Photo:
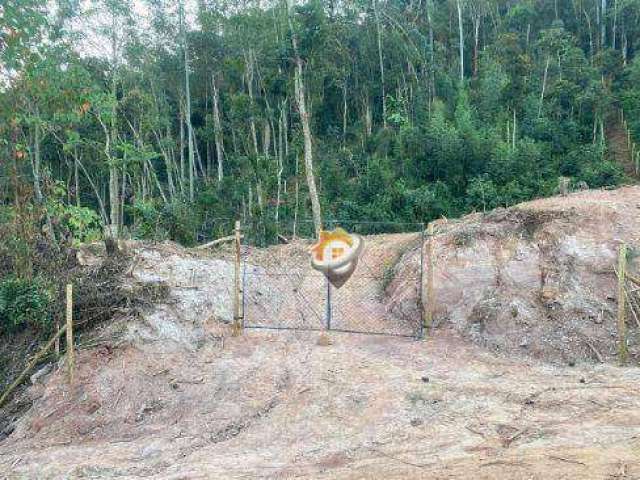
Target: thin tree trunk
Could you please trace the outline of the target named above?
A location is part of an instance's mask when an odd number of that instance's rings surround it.
[[[101,217],[104,225],[108,225],[109,221],[109,217],[107,214],[105,203],[101,194],[95,183],[91,177],[88,173],[79,157],[75,155],[74,160],[77,166],[81,169],[88,181],[93,190],[97,200]]]
[[[541,91],[539,107],[538,112],[538,117],[540,117],[542,112],[544,97],[545,93],[548,74],[548,70],[550,63],[550,56],[547,56],[545,68],[543,77],[543,81]]]
[[[195,153],[195,157],[197,161],[194,164],[194,174],[197,179],[198,173],[198,167],[202,177],[206,176],[204,165],[202,161],[202,157],[200,153],[196,137],[195,136],[195,132],[192,127],[191,131],[193,136],[192,140]]]
[[[113,144],[116,140],[118,134],[117,129],[117,40],[116,36],[117,32],[117,18],[114,12],[112,19],[112,34],[111,38],[112,46],[112,66],[111,85],[112,109],[110,123],[110,132],[103,126],[106,136],[105,152],[109,161],[109,191],[110,213],[110,236],[116,238],[119,236],[119,227],[120,223],[119,214],[120,210],[119,205],[119,174],[116,166],[114,160]]]
[[[109,167],[109,192],[110,214],[110,236],[117,238],[119,234],[119,226],[120,222],[119,217],[119,174],[116,166]]]
[[[283,117],[284,115],[284,105],[281,105],[280,114],[278,121],[278,145],[277,166],[277,188],[276,201],[275,220],[277,232],[279,233],[279,213],[281,200],[282,184],[282,177],[284,161],[283,153],[284,149],[284,131],[283,133],[284,125]]]
[[[173,200],[175,193],[175,188],[173,178],[173,168],[172,161],[170,157],[169,153],[166,148],[162,145],[162,141],[160,135],[155,129],[153,132],[157,143],[161,151],[165,166],[167,176],[167,180],[169,192],[169,199]]]
[[[223,144],[223,134],[221,124],[219,105],[219,95],[215,79],[215,75],[212,75],[213,101],[213,110],[214,132],[215,143],[217,163],[217,170],[218,182],[222,182],[223,178],[223,165],[224,161]]]
[[[612,30],[612,49],[616,50],[617,30],[617,23],[618,5],[618,1],[614,0],[614,14]]]
[[[605,48],[606,44],[606,18],[607,4],[607,0],[601,0],[601,11],[600,15],[601,27],[601,44],[600,42],[601,49]]]
[[[254,96],[253,91],[254,75],[253,56],[250,50],[249,53],[244,55],[245,59],[246,77],[246,85],[250,101],[251,110],[250,121],[250,129],[253,146],[253,152],[256,158],[259,154],[257,136],[257,131],[255,123],[255,119],[253,114],[254,104]]]
[[[78,160],[77,159],[78,154],[77,149],[77,145],[74,145],[74,186],[75,192],[74,190],[75,202],[77,207],[81,207],[80,189],[79,172]]]
[[[126,196],[127,176],[126,168],[123,165],[122,169],[122,173],[121,192],[119,207],[120,207],[119,216],[120,226],[119,224],[119,229],[122,229],[124,222],[124,208]]]
[[[303,131],[304,143],[304,153],[306,176],[311,201],[314,224],[317,236],[319,236],[322,226],[321,210],[317,191],[313,169],[312,133],[311,132],[309,114],[307,110],[305,94],[305,89],[303,77],[303,64],[298,51],[297,36],[294,29],[290,11],[288,17],[295,62],[294,78],[295,96]]]
[[[36,200],[39,205],[44,205],[44,197],[41,186],[42,179],[41,178],[40,168],[42,163],[41,154],[42,132],[42,127],[39,112],[36,110],[36,117],[34,129],[34,143],[33,147],[34,152],[32,160],[33,173],[34,177],[34,188],[36,195]],[[44,208],[47,226],[47,230],[46,234],[50,241],[55,245],[57,245],[56,236],[53,228],[53,224],[48,209]]]
[[[512,143],[512,147],[515,151],[516,146],[517,130],[517,123],[516,110],[514,107],[513,112],[513,129],[512,133],[513,137]]]
[[[585,16],[587,24],[589,35],[590,59],[591,60],[593,59],[594,51],[593,35],[592,30],[591,20],[589,15],[586,10],[583,9],[583,13]]]
[[[365,132],[367,137],[370,137],[372,134],[372,113],[370,103],[368,98],[366,98],[364,102],[365,104]]]
[[[263,153],[265,157],[269,157],[269,152],[271,145],[271,128],[270,124],[268,120],[264,120],[263,137]]]
[[[426,0],[426,13],[428,22],[429,34],[429,50],[430,58],[429,75],[430,79],[431,91],[431,96],[429,106],[430,109],[431,102],[436,95],[435,86],[435,62],[434,39],[434,31],[432,21],[432,17],[431,13],[433,8],[433,0]]]
[[[382,31],[377,4],[377,0],[372,0],[372,2],[376,24],[379,64],[381,83],[382,106],[383,126],[386,130],[387,124],[387,107],[386,102],[385,79],[384,65],[382,49]]]
[[[41,178],[40,174],[41,160],[41,127],[39,115],[36,115],[34,130],[33,150],[32,163],[34,190],[37,201],[40,205],[43,201],[43,196],[41,186]]]
[[[456,4],[457,4],[458,19],[459,33],[459,44],[460,66],[460,81],[462,85],[464,82],[464,37],[463,32],[462,13],[462,9],[461,0],[457,0]]]
[[[296,239],[297,229],[297,225],[299,205],[299,160],[296,154],[295,167],[295,204],[294,211],[293,234],[293,238]]]
[[[180,181],[181,193],[184,198],[185,190],[184,186],[186,182],[186,165],[184,152],[185,148],[185,142],[184,119],[184,113],[183,102],[180,101],[179,121],[180,127],[179,129],[180,133]]]
[[[185,118],[187,126],[187,138],[189,166],[189,200],[193,203],[195,195],[195,180],[194,175],[196,167],[195,163],[194,136],[191,118],[190,78],[189,71],[189,63],[188,48],[185,24],[184,15],[184,7],[183,0],[180,0],[179,7],[179,15],[180,31],[182,39],[183,58],[185,81]]]
[[[473,75],[475,79],[478,74],[478,68],[479,46],[479,41],[480,21],[480,17],[476,16],[474,19],[474,41],[473,64]]]
[[[347,80],[345,79],[343,83],[343,87],[342,91],[343,95],[343,124],[342,133],[343,149],[346,145],[347,123],[348,116],[347,93]]]

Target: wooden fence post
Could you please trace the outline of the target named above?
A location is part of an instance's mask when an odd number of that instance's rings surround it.
[[[73,333],[73,284],[67,284],[66,289],[66,331],[67,369],[69,384],[73,383],[75,370],[75,357]]]
[[[433,254],[434,232],[433,223],[429,223],[427,227],[428,242],[427,245],[427,293],[426,298],[427,302],[425,320],[425,331],[428,336],[433,325],[434,301],[434,261]]]
[[[626,363],[628,357],[626,327],[626,310],[625,285],[626,255],[626,245],[622,244],[619,249],[618,266],[617,277],[618,275],[618,290],[617,294],[618,306],[617,318],[618,338],[618,354],[619,362],[622,364]]]
[[[241,230],[240,221],[235,221],[235,251],[234,274],[234,280],[233,307],[234,311],[233,330],[233,335],[240,335],[242,327],[241,322],[242,317],[241,312],[242,305],[241,305],[240,282],[241,256]]]

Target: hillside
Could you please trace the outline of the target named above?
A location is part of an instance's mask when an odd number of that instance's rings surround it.
[[[524,203],[510,209],[500,209],[484,214],[470,215],[457,222],[442,222],[437,226],[434,245],[436,320],[439,324],[450,324],[468,338],[496,352],[523,354],[530,357],[564,363],[585,360],[613,359],[615,354],[617,295],[615,268],[619,245],[623,242],[636,247],[640,244],[640,187],[625,187],[616,190],[586,191]],[[403,269],[417,269],[419,260],[415,254],[405,258],[399,267],[401,278]],[[633,271],[638,267],[637,253],[631,253],[629,268]],[[631,353],[637,356],[640,352],[635,343]]]
[[[0,478],[311,478],[316,479],[403,478],[633,478],[640,475],[638,455],[640,428],[640,375],[636,368],[613,367],[615,294],[614,267],[618,243],[638,244],[640,187],[625,187],[617,190],[584,192],[531,202],[436,225],[435,247],[436,326],[426,341],[372,335],[329,334],[329,342],[318,342],[318,333],[246,330],[240,338],[229,336],[231,264],[227,250],[205,253],[170,244],[130,243],[134,267],[125,281],[158,290],[156,301],[138,316],[123,315],[94,333],[95,344],[79,351],[76,383],[68,387],[63,371],[56,369],[23,393],[34,403],[25,415],[15,420],[10,437],[0,441]],[[404,270],[418,269],[415,234],[368,237],[366,242],[399,254],[382,302],[406,301],[415,291],[403,284]],[[276,246],[289,257],[303,246]],[[86,252],[83,262],[101,262],[100,254]],[[269,293],[268,279],[252,287]],[[276,299],[259,294],[268,310]],[[633,337],[631,347],[635,365],[638,349]],[[600,365],[594,348],[606,363]]]

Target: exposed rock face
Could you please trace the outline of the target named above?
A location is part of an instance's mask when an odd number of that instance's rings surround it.
[[[484,215],[476,214],[464,218],[459,222],[439,222],[434,240],[435,280],[435,318],[437,323],[450,322],[470,339],[495,351],[508,352],[519,351],[531,356],[550,360],[571,362],[577,359],[612,359],[615,353],[617,295],[615,270],[618,247],[623,241],[631,246],[640,244],[640,187],[626,187],[618,190],[581,192],[564,197],[537,200],[508,209],[500,209]],[[420,258],[413,251],[400,264],[397,278],[390,288],[402,288],[403,269],[416,269]],[[635,269],[638,261],[632,256],[630,268]]]

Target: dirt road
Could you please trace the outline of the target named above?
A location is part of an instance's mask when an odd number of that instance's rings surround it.
[[[36,395],[41,395],[13,435],[0,445],[0,478],[148,478],[167,479],[232,478],[395,479],[434,478],[595,479],[638,478],[640,474],[640,371],[606,366],[555,367],[500,358],[465,342],[449,330],[440,330],[428,341],[369,336],[334,334],[331,346],[316,345],[317,334],[248,332],[241,338],[227,339],[224,345],[211,341],[192,354],[153,351],[153,344],[119,351],[88,351],[81,355],[77,386],[70,390],[57,372]]]

